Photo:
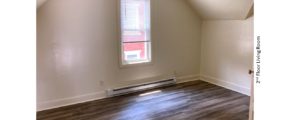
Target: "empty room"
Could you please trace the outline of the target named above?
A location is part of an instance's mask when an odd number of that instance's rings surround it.
[[[252,91],[254,44],[254,0],[37,0],[37,96],[37,120],[245,120],[252,119],[253,89]]]

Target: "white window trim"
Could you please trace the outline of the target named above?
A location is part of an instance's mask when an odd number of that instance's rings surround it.
[[[151,49],[149,54],[150,56],[150,61],[146,62],[141,62],[139,63],[137,62],[133,64],[123,64],[124,55],[123,50],[122,34],[121,21],[121,0],[117,0],[117,24],[118,28],[117,30],[118,34],[118,38],[119,44],[118,43],[119,55],[119,67],[122,68],[141,67],[139,66],[143,66],[152,65],[154,64],[154,47],[152,46],[154,46],[153,42],[154,44],[152,37],[152,1],[154,0],[150,0],[150,19],[149,17],[150,21],[150,42],[151,46],[150,44]]]

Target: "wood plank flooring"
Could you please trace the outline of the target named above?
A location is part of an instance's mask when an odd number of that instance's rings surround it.
[[[248,120],[249,104],[250,97],[203,81],[193,81],[172,86],[164,87],[127,95],[88,102],[54,109],[37,112],[37,120]],[[154,91],[156,93],[142,96],[140,94],[146,93]]]

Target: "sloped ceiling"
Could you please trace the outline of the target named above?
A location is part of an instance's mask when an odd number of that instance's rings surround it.
[[[48,0],[37,0],[37,8],[38,8],[46,2]]]
[[[253,0],[187,0],[188,2],[192,7],[200,16],[203,20],[242,20],[247,18],[253,14]],[[48,1],[49,0],[37,0],[37,8],[38,8]]]
[[[200,16],[202,19],[207,20],[241,20],[245,19],[252,14],[253,0],[188,0],[189,3],[193,8]]]

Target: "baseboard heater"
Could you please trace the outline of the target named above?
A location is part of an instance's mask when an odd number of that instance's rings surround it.
[[[126,87],[115,89],[107,90],[107,94],[109,97],[118,96],[131,93],[142,91],[155,88],[161,87],[168,86],[176,84],[176,78],[175,77],[165,80],[163,80],[155,82],[148,83]]]

